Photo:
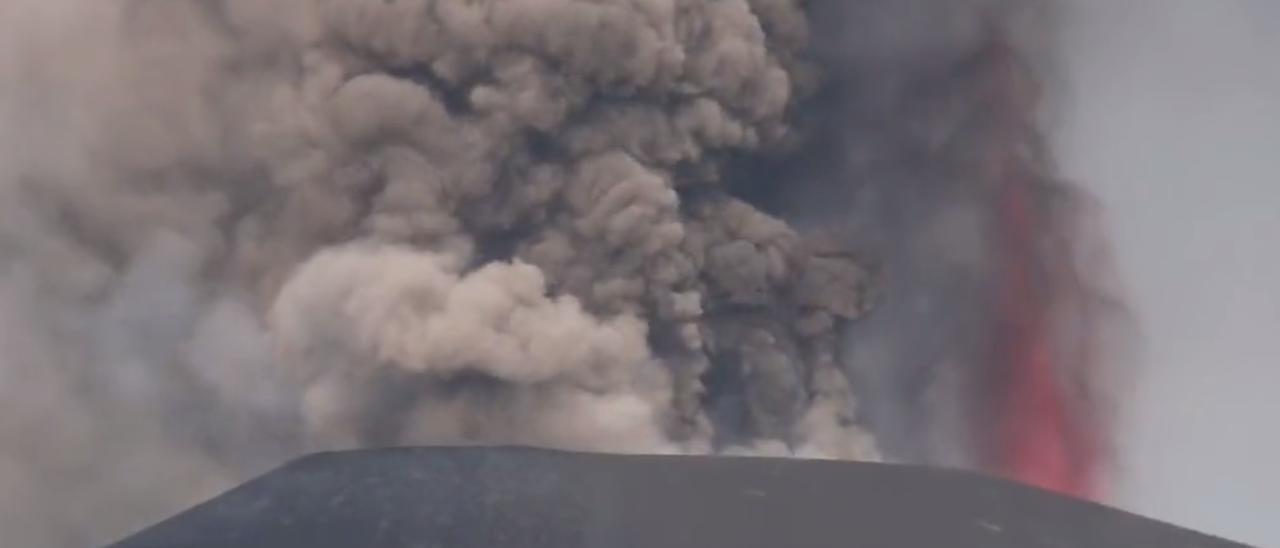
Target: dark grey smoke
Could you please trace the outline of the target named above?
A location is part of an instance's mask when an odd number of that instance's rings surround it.
[[[966,465],[974,460],[967,405],[980,395],[966,369],[936,363],[944,357],[976,362],[964,321],[985,266],[973,170],[949,163],[965,156],[966,125],[981,109],[980,77],[953,76],[997,30],[1029,58],[1039,54],[1036,30],[1046,28],[1039,2],[802,2],[798,0],[395,0],[278,0],[164,1],[18,0],[0,6],[0,393],[0,529],[15,546],[83,546],[115,537],[297,453],[323,448],[430,443],[515,443],[606,451],[777,454],[873,460],[881,455],[865,424],[881,429],[894,458]],[[845,335],[882,292],[884,313]],[[930,426],[943,415],[959,417],[960,426]],[[867,394],[861,418],[854,393]]]
[[[780,209],[801,223],[837,231],[858,256],[869,258],[879,281],[875,312],[848,327],[843,356],[859,396],[861,415],[876,434],[882,450],[894,460],[966,467],[981,466],[995,420],[990,404],[995,399],[991,350],[1000,335],[993,332],[1000,249],[993,247],[1002,231],[994,210],[999,191],[982,159],[988,152],[1010,146],[1027,147],[1046,173],[1037,190],[1065,209],[1075,200],[1064,184],[1053,179],[1047,153],[1038,142],[1004,143],[998,120],[1009,103],[1025,98],[1004,96],[1008,76],[999,72],[1003,47],[1017,53],[1025,77],[1039,84],[1054,81],[1057,66],[1052,42],[1058,5],[1044,1],[943,1],[913,0],[897,2],[819,2],[815,47],[826,81],[808,109],[812,141],[798,170],[812,181],[808,189],[776,197]],[[1044,88],[1027,93],[1033,102]]]

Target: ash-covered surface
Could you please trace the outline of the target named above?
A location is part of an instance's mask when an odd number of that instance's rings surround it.
[[[849,548],[1225,548],[1239,545],[1093,504],[971,474],[905,466],[752,458],[605,456],[518,449],[468,449],[434,448],[332,453],[305,458],[117,544],[111,548],[408,548],[412,547],[541,548],[728,548]]]

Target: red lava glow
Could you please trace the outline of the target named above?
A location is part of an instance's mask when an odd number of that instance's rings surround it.
[[[1013,480],[1084,499],[1096,496],[1100,452],[1093,421],[1087,419],[1088,406],[1068,386],[1068,381],[1088,372],[1089,363],[1061,363],[1067,361],[1088,361],[1088,357],[1066,358],[1057,350],[1051,312],[1060,300],[1081,297],[1069,287],[1060,287],[1069,257],[1046,253],[1044,243],[1053,233],[1053,206],[1044,199],[1045,178],[1035,159],[1026,153],[1028,143],[1036,142],[1035,113],[1040,96],[1037,84],[1008,43],[997,35],[984,55],[986,94],[991,106],[987,116],[991,129],[984,147],[989,180],[996,181],[993,208],[998,275],[995,302],[996,377],[1000,383],[993,403],[996,429],[988,459],[995,472]]]
[[[1037,283],[1045,279],[1036,269],[1041,268],[1036,243],[1038,220],[1030,197],[1032,193],[1025,182],[1013,177],[1005,183],[998,205],[1003,244],[1002,277],[999,298],[999,335],[1001,346],[1000,365],[1004,384],[997,410],[998,424],[996,465],[1000,473],[1014,480],[1077,497],[1090,498],[1095,494],[1096,448],[1086,422],[1074,413],[1071,399],[1061,380],[1063,367],[1089,365],[1056,363],[1052,347],[1052,332],[1048,315],[1052,292]]]

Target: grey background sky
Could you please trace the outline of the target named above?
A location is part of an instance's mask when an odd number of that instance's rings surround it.
[[[1122,471],[1114,501],[1137,511],[1263,546],[1280,547],[1280,310],[1280,0],[1076,0],[1063,38],[1070,48],[1066,74],[1073,92],[1064,106],[1056,136],[1059,153],[1069,175],[1094,189],[1106,201],[1119,262],[1145,335],[1141,382],[1122,428]]]

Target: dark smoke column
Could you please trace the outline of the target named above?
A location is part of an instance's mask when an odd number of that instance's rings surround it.
[[[792,216],[844,227],[851,246],[878,265],[882,286],[873,312],[849,327],[845,360],[867,418],[889,460],[982,469],[1061,492],[1087,497],[1097,493],[1107,451],[1106,404],[1101,396],[1102,330],[1124,314],[1098,286],[1103,244],[1090,217],[1098,212],[1089,197],[1055,176],[1052,158],[1042,141],[1040,121],[1053,55],[1046,41],[1054,28],[1051,2],[920,2],[833,2],[816,4],[819,52],[828,80],[810,108],[816,138],[799,170],[818,182],[812,196],[792,197]]]

